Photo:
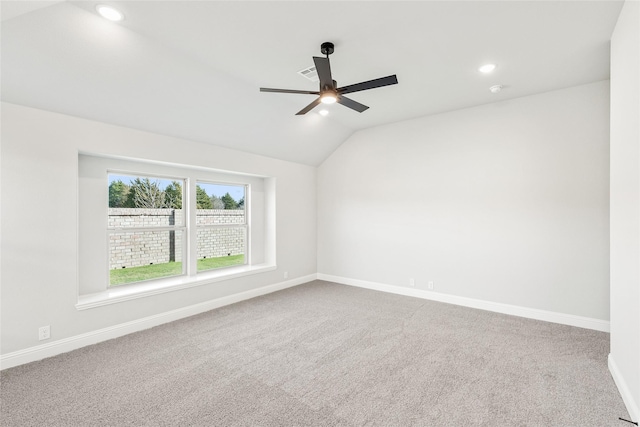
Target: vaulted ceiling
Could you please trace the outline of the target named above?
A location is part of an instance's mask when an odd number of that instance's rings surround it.
[[[321,1],[228,1],[2,1],[1,87],[4,101],[317,166],[356,130],[601,80],[609,78],[609,40],[623,2],[617,1],[537,1],[343,1],[339,2]],[[371,107],[361,114],[339,105],[328,106],[329,114],[323,118],[314,110],[303,117],[294,114],[314,99],[312,95],[261,93],[259,87],[317,90],[317,84],[296,73],[313,65],[312,56],[320,56],[320,43],[331,40],[337,48],[330,58],[334,78],[342,86],[396,73],[400,84],[349,95],[353,99]],[[96,4],[110,4],[124,13],[125,19],[118,23],[107,21],[96,13]],[[487,62],[499,65],[494,72],[485,76],[476,69]],[[498,83],[505,88],[495,95],[487,89]]]

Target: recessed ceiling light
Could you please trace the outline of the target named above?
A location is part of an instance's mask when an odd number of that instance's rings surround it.
[[[490,92],[496,94],[494,93],[498,93],[503,89],[503,85],[494,85],[489,88]]]
[[[482,66],[477,70],[480,71],[482,73],[489,73],[495,70],[496,66],[495,64],[486,64]]]
[[[318,113],[323,116],[327,116],[329,114],[328,110],[322,109],[324,110],[320,110]]]
[[[109,20],[116,22],[124,20],[124,15],[116,9],[110,6],[103,5],[99,5],[95,8],[101,16]]]

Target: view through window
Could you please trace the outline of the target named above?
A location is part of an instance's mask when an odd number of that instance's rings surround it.
[[[109,174],[108,232],[109,236],[109,285],[112,286],[184,274],[183,255],[185,251],[185,223],[182,205],[184,179],[172,179],[156,177]]]
[[[192,200],[196,210],[196,272],[246,264],[248,243],[247,200],[247,187],[243,185],[225,184],[201,181],[196,182],[195,197],[182,197],[188,192],[187,179],[113,173],[109,173],[108,229],[109,239],[109,286],[113,286],[188,274],[187,242],[190,233],[186,226],[189,206],[183,205],[183,200]]]
[[[231,266],[246,264],[248,227],[246,211],[246,187],[242,185],[221,184],[198,181],[196,187],[196,199],[197,255],[198,260],[197,270],[202,271]]]

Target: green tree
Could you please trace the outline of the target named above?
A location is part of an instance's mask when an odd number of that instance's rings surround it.
[[[243,196],[242,200],[241,198],[237,205],[237,209],[243,209],[245,208],[244,204],[245,206],[245,200]]]
[[[212,207],[214,209],[225,209],[225,207],[224,203],[221,199],[214,195],[211,196]]]
[[[118,208],[125,207],[127,199],[128,194],[130,190],[129,186],[125,184],[120,180],[112,182],[109,186],[109,207],[114,208]]]
[[[213,207],[212,202],[210,198],[207,194],[205,190],[203,189],[198,185],[196,187],[196,201],[197,209],[212,209]]]
[[[169,207],[176,209],[182,209],[182,186],[180,182],[176,181],[172,181],[172,183],[167,186],[164,192],[165,194],[165,204]]]
[[[127,199],[126,207],[143,208],[164,208],[168,207],[165,198],[165,192],[160,189],[158,181],[151,181],[147,178],[136,178],[132,183]]]
[[[224,209],[236,209],[238,205],[238,204],[228,192],[223,196],[222,195],[221,199],[224,204]]]

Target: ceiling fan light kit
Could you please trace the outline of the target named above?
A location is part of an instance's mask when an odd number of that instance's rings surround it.
[[[294,94],[309,94],[318,95],[318,98],[297,113],[295,115],[303,115],[310,111],[315,107],[321,103],[328,104],[338,103],[360,113],[370,108],[344,96],[346,94],[396,84],[398,83],[396,75],[392,75],[338,88],[337,83],[332,77],[329,59],[329,55],[333,53],[335,49],[334,44],[330,42],[324,42],[321,46],[321,53],[326,56],[325,58],[319,57],[313,57],[315,66],[319,79],[319,91],[311,91],[265,88],[260,88],[261,92],[289,93]]]
[[[329,105],[329,104],[333,104],[337,102],[337,96],[335,93],[327,92],[320,96],[320,98],[322,103]]]

